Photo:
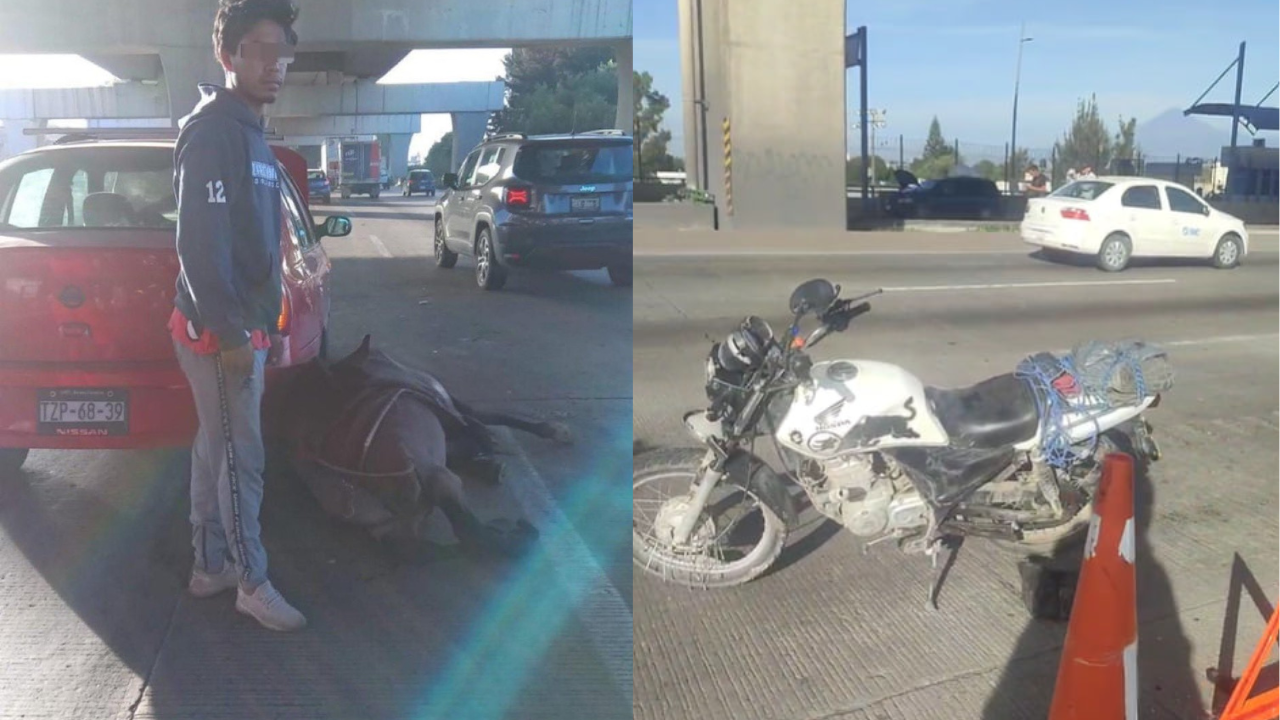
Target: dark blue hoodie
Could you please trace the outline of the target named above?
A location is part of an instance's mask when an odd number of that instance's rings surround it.
[[[175,149],[174,191],[178,199],[177,250],[181,266],[175,305],[201,331],[207,327],[218,339],[220,349],[231,349],[248,343],[252,329],[272,331],[280,314],[282,300],[280,242],[282,219],[277,159],[264,139],[263,122],[246,103],[221,86],[200,84],[202,96],[192,113],[182,119]]]

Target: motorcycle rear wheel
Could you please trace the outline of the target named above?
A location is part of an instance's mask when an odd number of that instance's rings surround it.
[[[1082,484],[1089,489],[1090,497],[1081,509],[1069,519],[1052,527],[1023,531],[1023,538],[1019,541],[992,539],[993,543],[1002,550],[1020,556],[1055,557],[1078,548],[1087,535],[1087,530],[1093,515],[1093,497],[1096,493],[1101,477],[1102,461],[1108,453],[1123,452],[1122,448],[1109,433],[1098,437],[1098,442],[1092,456],[1097,467],[1087,475]]]
[[[708,589],[729,587],[744,584],[760,576],[776,561],[786,544],[788,529],[785,522],[764,502],[743,486],[740,479],[730,476],[722,479],[718,488],[726,487],[753,499],[763,522],[761,538],[743,559],[723,564],[704,555],[681,554],[669,546],[661,546],[657,537],[640,532],[633,515],[633,561],[640,569],[665,581],[694,588]],[[677,448],[652,451],[633,457],[633,513],[636,509],[635,490],[648,483],[662,479],[677,479],[683,487],[691,487],[698,477],[705,450],[700,448]],[[698,532],[709,523],[714,529],[714,518],[699,521]]]

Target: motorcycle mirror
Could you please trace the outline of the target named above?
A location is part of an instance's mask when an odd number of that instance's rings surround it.
[[[793,292],[789,301],[790,310],[799,316],[812,312],[819,315],[826,311],[831,304],[838,296],[839,291],[837,286],[824,279],[819,278],[810,280],[798,286]]]

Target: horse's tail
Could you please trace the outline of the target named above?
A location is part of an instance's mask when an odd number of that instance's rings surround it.
[[[476,420],[485,425],[496,426],[504,426],[520,430],[542,438],[566,444],[572,442],[572,434],[567,426],[556,422],[531,420],[507,413],[492,411],[482,411],[469,407],[454,398],[454,404],[463,415]]]

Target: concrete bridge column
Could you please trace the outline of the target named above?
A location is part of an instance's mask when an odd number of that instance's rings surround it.
[[[615,45],[615,60],[618,70],[618,102],[615,128],[629,133],[633,131],[634,98],[633,48],[631,42]]]
[[[160,53],[162,70],[168,95],[170,120],[173,127],[177,127],[178,120],[190,113],[200,98],[198,84],[203,82],[225,85],[225,73],[215,58],[211,45],[200,48],[179,47],[162,49]]]
[[[413,135],[396,133],[389,135],[389,141],[386,145],[387,149],[388,175],[393,183],[398,179],[408,177],[407,165],[410,143]]]
[[[452,172],[457,172],[466,156],[474,148],[482,141],[487,129],[487,124],[490,116],[490,112],[471,112],[467,113],[451,113],[453,136],[453,158],[450,166]]]

